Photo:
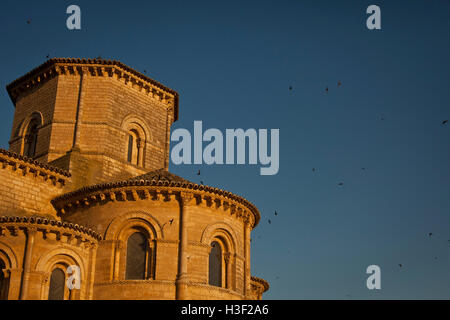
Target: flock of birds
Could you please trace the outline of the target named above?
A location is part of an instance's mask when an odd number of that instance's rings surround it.
[[[441,125],[447,125],[449,120],[446,119],[441,122]],[[342,82],[338,80],[337,87],[340,87],[342,84]],[[403,268],[405,266],[401,263],[398,263],[399,268]],[[329,89],[328,85],[325,89],[325,93],[329,93]],[[343,186],[344,184],[343,182],[339,182],[338,185],[339,186]],[[382,121],[386,119],[383,115],[382,117],[381,115],[380,120],[382,120]],[[289,91],[292,91],[294,87],[290,86],[289,86]],[[429,234],[428,232],[428,237],[430,237],[434,234],[431,232]],[[318,170],[316,168],[312,168],[312,171],[315,172]],[[350,294],[346,294],[346,297],[351,298],[351,296]],[[436,255],[433,259],[438,260],[438,258]],[[269,218],[268,223],[271,224],[271,220]],[[363,168],[362,166],[361,170],[365,170],[364,166]],[[279,279],[278,275],[275,279]],[[450,239],[449,238],[448,243],[450,243]],[[276,211],[275,214],[276,215],[277,215]]]
[[[434,234],[431,232],[429,234],[428,232],[428,237],[430,237]],[[399,263],[398,265],[401,269],[403,266],[403,264]],[[438,260],[438,257],[436,256],[433,258],[436,260]],[[447,241],[450,243],[450,240]]]
[[[448,120],[443,120],[441,124],[443,125],[447,125],[448,124]],[[343,83],[339,80],[337,83],[337,87],[341,87]],[[268,224],[272,224],[272,220],[268,217],[267,222]],[[329,93],[329,88],[328,85],[325,89],[325,93]],[[343,182],[339,182],[337,186],[343,186],[344,184]],[[199,169],[196,175],[200,176],[201,175],[201,171]],[[397,265],[401,268],[404,266],[401,262]],[[293,86],[289,86],[289,91],[293,91]],[[384,120],[387,119],[383,116],[381,116],[380,120]],[[276,211],[275,210],[274,215],[274,216],[278,216],[278,212]],[[312,171],[315,172],[317,171],[317,168],[312,168]],[[434,234],[430,232],[428,235],[430,237]],[[366,170],[366,168],[362,166],[361,170]],[[349,294],[345,295],[350,298],[352,296]],[[280,276],[276,276],[275,279],[278,280]],[[436,260],[439,258],[437,256],[433,258]],[[201,182],[199,183],[203,185],[203,181],[199,181]],[[261,235],[256,238],[260,239]],[[447,241],[450,243],[450,240]],[[252,239],[249,240],[252,241]]]
[[[167,222],[163,224],[162,229],[168,222],[171,226],[174,220],[172,219]],[[443,125],[447,125],[449,120],[443,120],[441,124]],[[343,83],[339,80],[337,83],[337,87],[341,87]],[[330,87],[326,86],[325,90],[325,94],[329,92],[329,88]],[[267,224],[272,224],[272,220],[271,219],[267,219]],[[344,184],[343,182],[339,182],[337,186],[343,186]],[[200,176],[201,175],[201,171],[199,169],[196,175]],[[31,24],[31,19],[27,19],[27,24]],[[384,120],[387,119],[383,116],[381,116],[380,120]],[[293,87],[289,86],[289,91],[293,91]],[[401,269],[404,265],[400,263],[398,265]],[[312,168],[312,171],[315,172],[318,170],[316,168]],[[275,210],[274,215],[274,216],[278,216],[277,210],[276,212]],[[50,58],[50,54],[47,54],[46,57],[48,59]],[[100,55],[96,58],[99,59],[103,59]],[[428,235],[430,238],[432,235],[431,231]],[[147,74],[147,70],[143,70],[144,73]],[[200,184],[203,185],[203,181],[200,180]],[[361,170],[365,170],[364,166]],[[435,260],[439,259],[435,256]],[[276,279],[278,280],[279,278],[277,275]],[[351,297],[349,294],[346,296]],[[450,240],[447,241],[450,243]],[[259,240],[260,236],[258,236]],[[252,239],[249,240],[252,241]]]

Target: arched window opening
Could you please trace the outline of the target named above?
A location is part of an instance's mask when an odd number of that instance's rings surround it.
[[[126,264],[126,271],[125,280],[142,280],[150,278],[150,259],[149,238],[141,232],[134,232],[128,239],[127,243]]]
[[[222,287],[222,275],[223,261],[222,246],[216,241],[211,242],[211,250],[209,256],[209,284],[215,286]]]
[[[5,262],[1,259],[0,260],[0,300],[7,300],[8,296],[8,280],[6,277],[4,272],[6,271],[6,266]]]
[[[37,119],[33,118],[30,122],[27,128],[24,138],[24,150],[23,155],[33,159],[34,155],[35,157],[38,134],[38,129],[39,123]]]
[[[142,165],[141,155],[142,153],[142,149],[141,140],[139,135],[136,130],[130,130],[128,134],[128,146],[127,161],[132,164],[137,165]]]
[[[64,300],[65,294],[65,284],[66,280],[65,273],[62,269],[58,268],[57,268],[53,270],[53,271],[50,278],[50,284],[49,291],[48,300]]]

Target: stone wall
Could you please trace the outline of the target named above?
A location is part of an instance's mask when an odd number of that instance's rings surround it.
[[[66,188],[70,183],[70,179],[67,174],[59,170],[54,170],[29,160],[6,151],[0,148],[0,215],[29,216],[35,215],[48,216],[54,219],[58,219],[56,212],[50,202],[53,198],[63,193]]]

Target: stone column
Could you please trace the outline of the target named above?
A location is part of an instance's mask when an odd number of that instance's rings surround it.
[[[34,246],[35,236],[37,230],[34,226],[34,228],[28,228],[26,231],[27,235],[26,250],[25,249],[24,265],[22,277],[22,283],[20,296],[20,300],[26,300],[28,293],[29,283],[29,279],[31,268],[31,262],[33,246]]]
[[[138,138],[136,142],[137,148],[137,165],[141,167],[144,167],[144,145],[145,145],[144,141],[140,138]]]
[[[250,287],[251,283],[250,280],[251,276],[250,257],[250,237],[251,227],[250,222],[249,220],[245,220],[244,225],[244,295],[246,299],[250,299]]]
[[[85,295],[88,300],[92,300],[93,298],[94,285],[95,275],[96,260],[97,244],[95,243],[91,243],[89,247],[89,271],[88,280],[86,284],[87,286]]]
[[[234,290],[233,281],[233,267],[232,269],[233,263],[233,255],[230,253],[228,252],[224,254],[225,268],[226,272],[226,276],[225,281],[226,279],[226,283],[225,287],[230,290]]]
[[[114,280],[119,280],[120,270],[120,257],[123,246],[121,240],[117,240],[115,244],[114,257],[113,279]]]
[[[187,286],[189,281],[187,266],[188,260],[187,255],[188,257],[187,249],[188,251],[188,211],[187,207],[193,196],[191,193],[181,192],[180,197],[180,213],[179,236],[180,240],[178,254],[178,273],[176,281],[176,300],[187,300],[188,298]]]
[[[86,80],[85,78],[88,73],[88,69],[85,67],[78,67],[77,70],[80,76],[78,99],[76,111],[76,115],[75,122],[73,137],[73,144],[72,148],[77,149],[79,149],[80,128],[82,113],[83,115],[83,103],[85,92],[84,87],[85,89],[85,84]]]

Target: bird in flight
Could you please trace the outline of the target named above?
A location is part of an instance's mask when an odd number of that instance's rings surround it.
[[[274,214],[276,217],[278,214],[276,210]]]
[[[312,171],[315,172],[317,170],[314,168],[312,168]]]
[[[446,125],[448,122],[448,120],[444,120],[442,123],[442,125]]]
[[[142,71],[146,74],[148,72],[145,70]]]
[[[171,226],[172,224],[174,220],[175,219],[171,219],[167,222],[166,222],[163,224],[161,229],[163,229],[166,224],[169,223]]]
[[[29,24],[31,23],[31,19],[29,19],[26,21],[28,25]]]
[[[337,185],[342,186],[343,186],[343,182],[341,182]]]
[[[429,235],[430,238],[432,235],[432,233],[427,234]]]
[[[289,86],[289,91],[290,91],[294,88],[292,86]]]
[[[337,84],[338,87],[342,85],[340,84],[342,84],[340,80],[339,80]]]
[[[399,267],[402,267],[402,264],[399,264]]]
[[[271,224],[271,220],[269,219],[268,218],[268,223]]]
[[[325,90],[327,93],[329,90],[327,86]]]
[[[50,55],[48,53],[46,57],[48,60],[50,57]]]
[[[197,175],[200,175],[201,174],[200,170],[198,170]]]

